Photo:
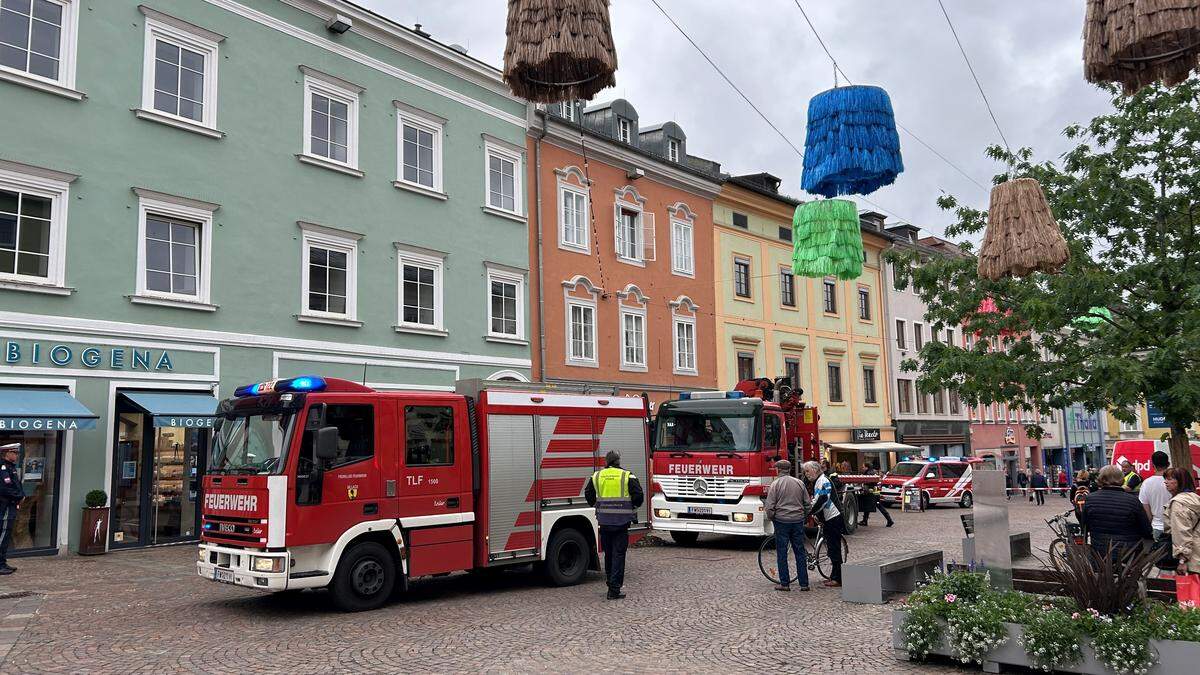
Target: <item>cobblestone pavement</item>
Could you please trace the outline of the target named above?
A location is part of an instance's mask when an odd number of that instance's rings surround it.
[[[272,596],[196,578],[193,546],[119,552],[99,557],[23,558],[17,575],[0,578],[0,671],[7,673],[58,672],[278,672],[301,673],[421,671],[796,672],[829,673],[957,672],[949,665],[916,665],[895,660],[890,644],[890,606],[846,605],[832,589],[786,594],[773,591],[757,569],[756,542],[711,536],[692,549],[669,545],[630,549],[625,601],[606,602],[602,578],[593,572],[581,587],[547,588],[530,575],[507,573],[492,579],[461,575],[417,582],[407,596],[376,612],[348,615],[332,611],[319,591]],[[961,558],[959,509],[942,507],[926,513],[895,513],[897,526],[886,530],[879,515],[849,538],[851,559],[904,550],[943,548],[948,560]],[[1013,531],[1031,530],[1035,549],[1045,549],[1052,537],[1042,520],[1067,508],[1066,501],[1053,496],[1043,508],[1014,499],[1010,520]]]

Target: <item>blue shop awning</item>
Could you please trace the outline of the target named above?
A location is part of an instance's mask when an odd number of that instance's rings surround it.
[[[97,416],[75,398],[65,389],[18,388],[0,387],[0,431],[70,431],[96,428]]]
[[[121,391],[124,398],[147,414],[152,416],[154,427],[213,428],[218,400],[213,395],[202,393]]]

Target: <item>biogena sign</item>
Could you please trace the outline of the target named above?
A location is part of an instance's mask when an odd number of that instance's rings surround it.
[[[250,494],[232,494],[210,493],[205,495],[204,504],[206,510],[221,511],[237,511],[253,513],[257,511],[258,496]]]
[[[3,363],[7,365],[46,365],[64,367],[79,365],[91,369],[104,367],[108,369],[120,370],[173,371],[174,365],[170,351],[121,347],[84,346],[61,344],[45,344],[38,342],[18,342],[9,340],[3,343]]]

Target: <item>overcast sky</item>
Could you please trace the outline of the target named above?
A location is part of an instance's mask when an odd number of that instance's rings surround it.
[[[855,83],[882,85],[890,93],[898,121],[986,188],[1001,167],[983,155],[985,146],[1000,140],[935,0],[799,0],[839,64]],[[1058,158],[1068,147],[1062,128],[1110,109],[1107,96],[1083,79],[1081,57],[1084,2],[1072,0],[943,0],[1011,146],[1032,146],[1039,160]],[[689,153],[719,160],[728,173],[767,171],[784,179],[783,190],[800,198],[801,159],[719,76],[649,0],[613,0],[611,12],[618,56],[617,87],[599,93],[596,100],[625,97],[637,108],[643,126],[671,118],[687,132]],[[832,66],[792,0],[659,0],[663,7],[794,144],[802,148],[808,99],[833,85]],[[941,190],[986,209],[988,193],[901,131],[901,143],[906,169],[895,184],[866,197],[876,205],[859,201],[860,207],[884,210],[891,220],[909,220],[932,234],[941,234],[951,217],[935,207]],[[502,0],[357,0],[362,4],[409,27],[418,22],[439,41],[466,45],[474,57],[501,67],[507,3]]]

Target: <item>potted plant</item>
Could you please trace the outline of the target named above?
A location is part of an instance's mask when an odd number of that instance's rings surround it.
[[[101,490],[92,490],[86,494],[79,543],[79,554],[84,555],[97,555],[105,553],[107,549],[109,512],[107,492]]]

